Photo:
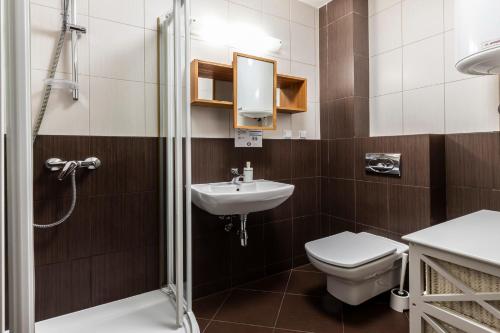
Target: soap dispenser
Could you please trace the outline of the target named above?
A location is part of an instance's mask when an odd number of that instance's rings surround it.
[[[246,183],[254,181],[253,180],[253,167],[252,169],[251,164],[248,160],[246,163],[246,167],[244,169],[243,175],[245,184]]]

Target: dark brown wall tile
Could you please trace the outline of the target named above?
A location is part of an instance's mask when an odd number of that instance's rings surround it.
[[[394,233],[405,234],[409,233],[431,226],[431,189],[392,185],[389,188],[389,230]]]
[[[333,134],[332,139],[343,138],[350,138],[354,137],[355,131],[354,116],[354,102],[353,98],[341,98],[343,99],[338,99],[332,102],[333,108],[333,118],[332,123],[333,127],[329,129],[333,130]]]
[[[318,142],[311,140],[292,140],[292,148],[291,153],[292,159],[292,178],[310,177],[314,177],[318,175],[317,156],[317,150]]]
[[[330,214],[336,217],[342,218],[348,220],[355,220],[355,180],[330,179],[329,184],[329,194],[326,200],[326,205],[331,208]]]
[[[353,41],[354,53],[357,55],[362,56],[368,60],[369,54],[369,43],[368,39],[369,35],[368,26],[368,21],[367,17],[354,13],[353,16]],[[368,97],[367,95],[363,97]]]
[[[300,178],[298,179],[293,179],[292,183],[295,187],[294,193],[292,199],[292,212],[294,217],[299,217],[309,215],[313,215],[317,213],[319,208],[319,202],[317,197],[319,188],[319,178]]]
[[[91,266],[92,264],[92,301],[94,306],[138,294],[146,291],[146,254],[144,248],[139,248],[122,252],[110,253],[99,256],[92,257]]]
[[[192,180],[194,184],[199,183],[217,182],[229,180],[231,179],[230,168],[235,167],[241,168],[241,158],[239,158],[233,150],[234,145],[234,141],[227,139],[208,139],[192,138]],[[206,162],[210,160],[210,164]]]
[[[335,178],[354,179],[354,139],[339,139],[337,140],[333,140],[329,142],[329,156],[331,156],[330,172],[331,172],[330,176]]]
[[[264,243],[264,233],[262,224],[256,226],[247,228],[248,236],[248,244],[245,248],[241,246],[239,237],[231,237],[231,268],[232,284],[237,285],[263,277],[265,273],[265,255],[266,255]]]
[[[353,11],[358,14],[367,17],[368,15],[368,2],[370,1],[364,0],[352,0],[352,3]]]
[[[328,23],[331,23],[337,20],[348,13],[348,9],[350,8],[349,3],[352,0],[333,0],[326,4],[327,8],[327,13]]]
[[[264,225],[265,262],[267,266],[286,261],[291,260],[293,252],[292,251],[293,240],[292,227],[292,220],[291,219],[280,222],[270,223]]]
[[[324,27],[327,23],[327,5],[323,5],[319,10],[319,26],[320,28]]]
[[[389,137],[388,142],[390,152],[397,153],[401,153],[401,177],[394,177],[388,178],[388,182],[392,184],[430,187],[430,158],[429,154],[430,150],[429,145],[429,135],[411,135],[409,136],[399,136]]]
[[[369,98],[354,97],[354,136],[358,138],[361,137],[368,137],[369,135],[370,124],[369,121]]]
[[[313,215],[315,216],[311,216],[296,218],[294,218],[293,223],[293,257],[295,258],[307,255],[306,254],[304,246],[307,242],[320,238],[320,228],[319,219],[317,215]]]
[[[383,183],[374,183],[372,182],[356,181],[356,222],[387,230],[389,225],[388,220],[388,185]]]
[[[331,229],[332,234],[337,234],[345,231],[354,232],[355,232],[355,223],[352,221],[348,221],[336,218],[332,218],[332,231]]]
[[[366,98],[369,98],[369,58],[364,56],[354,55],[354,96]]]
[[[193,240],[193,286],[195,287],[212,283],[216,283],[227,280],[230,280],[231,273],[230,258],[230,239],[237,236],[236,235],[227,233],[221,228],[219,231],[204,235]],[[215,292],[217,290],[210,290],[211,292]]]
[[[292,199],[289,198],[289,199],[279,206],[273,209],[263,212],[263,223],[268,223],[290,219],[292,216]],[[288,183],[291,183],[290,179],[289,181],[285,181]]]

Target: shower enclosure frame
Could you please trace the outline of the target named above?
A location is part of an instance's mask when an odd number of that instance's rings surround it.
[[[2,145],[0,149],[5,160],[7,179],[6,189],[7,197],[4,202],[9,202],[8,217],[8,233],[1,241],[1,247],[7,241],[9,255],[8,260],[8,276],[9,294],[7,298],[9,306],[9,321],[10,331],[14,333],[33,333],[35,329],[35,316],[33,223],[33,153],[31,137],[31,129],[32,123],[31,112],[30,13],[30,2],[26,0],[20,1],[2,0],[1,26],[2,46],[2,68],[5,72],[2,76],[2,118],[6,120],[6,131],[9,135],[6,145]],[[5,256],[2,256],[2,265],[5,265]],[[2,289],[5,288],[5,281],[2,281]],[[3,316],[5,310],[2,307],[1,311]]]
[[[191,229],[191,125],[190,88],[190,74],[189,70],[190,56],[190,38],[184,38],[190,35],[190,0],[174,0],[172,11],[158,18],[158,29],[160,85],[160,115],[159,120],[160,138],[165,140],[163,144],[160,139],[160,160],[161,184],[167,184],[161,196],[161,205],[165,205],[164,224],[166,228],[165,243],[167,263],[162,289],[165,293],[170,294],[177,304],[177,323],[179,327],[186,318],[192,324],[195,320],[192,310],[192,244]],[[184,58],[182,52],[182,40],[184,40]],[[184,25],[180,25],[182,17]]]
[[[0,61],[0,128],[4,128],[6,118],[8,138],[6,141],[3,129],[0,135],[0,332],[5,332],[5,303],[9,303],[9,325],[11,333],[35,333],[35,300],[33,222],[33,159],[31,99],[30,0],[0,0],[0,42],[1,46]],[[175,137],[185,139],[184,153],[182,153],[183,140],[176,140],[175,145],[182,154],[168,157],[175,162],[175,206],[168,212],[173,214],[173,219],[161,221],[175,223],[175,243],[169,244],[176,248],[175,265],[175,282],[162,289],[168,293],[176,308],[176,322],[179,327],[184,326],[186,332],[199,332],[192,309],[191,244],[191,193],[184,186],[189,189],[191,182],[191,117],[189,89],[182,89],[189,86],[189,72],[186,68],[183,74],[179,66],[175,66],[175,110],[168,109],[170,117],[175,117]],[[185,48],[183,61],[182,57],[181,15],[184,11],[184,36],[190,36],[190,0],[173,0],[174,8],[171,14],[174,27],[175,64],[190,63],[190,38],[184,38]],[[9,202],[7,221],[8,234],[5,234],[5,203]],[[5,295],[6,278],[4,272],[8,266],[8,275],[9,295]],[[4,244],[8,244],[8,265]],[[174,262],[167,262],[174,272]],[[184,254],[186,259],[184,268]]]

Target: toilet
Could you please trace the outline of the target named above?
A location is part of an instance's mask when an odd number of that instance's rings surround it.
[[[369,299],[393,288],[399,284],[401,272],[401,256],[408,251],[408,246],[390,239],[365,232],[359,233],[344,232],[306,243],[305,248],[309,259],[313,266],[327,275],[327,290],[334,297],[350,305],[358,305]]]

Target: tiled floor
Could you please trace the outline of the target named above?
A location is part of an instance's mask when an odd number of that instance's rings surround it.
[[[381,332],[402,333],[409,333],[407,314],[401,314],[391,310],[388,304],[388,295],[382,295],[355,308],[341,303],[327,293],[325,275],[309,265],[301,267],[232,289],[232,290],[195,300],[194,305],[194,311],[202,333],[291,333],[295,332],[320,333],[377,333]]]

